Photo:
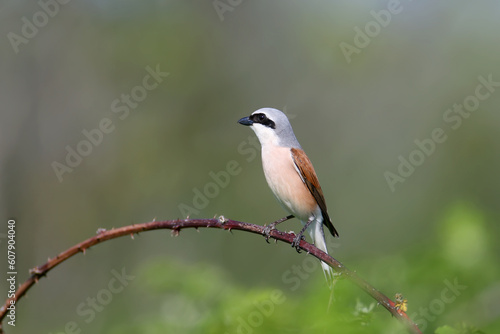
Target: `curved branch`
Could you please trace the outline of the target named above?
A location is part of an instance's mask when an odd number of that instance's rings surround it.
[[[227,230],[239,230],[264,235],[264,226],[261,226],[227,219],[222,216],[217,219],[191,219],[160,221],[155,221],[147,223],[131,225],[110,230],[98,230],[98,234],[72,247],[61,253],[54,258],[50,259],[44,264],[30,270],[31,275],[17,290],[14,297],[7,299],[5,303],[0,309],[0,333],[3,333],[1,324],[6,315],[11,301],[17,302],[40,278],[44,276],[52,269],[61,263],[78,253],[84,253],[87,249],[104,241],[128,235],[132,236],[141,232],[160,229],[168,229],[172,230],[172,234],[177,235],[181,229],[188,228],[215,228]],[[351,281],[372,297],[395,317],[406,325],[408,329],[411,333],[421,333],[418,327],[396,303],[373,287],[368,283],[335,259],[306,241],[302,240],[300,243],[300,248],[305,251],[331,266],[336,272],[340,273]],[[276,240],[291,244],[295,236],[293,233],[287,233],[276,230],[271,230],[270,237]]]

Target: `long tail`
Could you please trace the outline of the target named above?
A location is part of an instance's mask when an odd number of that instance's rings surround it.
[[[322,218],[318,218],[313,224],[314,225],[310,227],[309,232],[314,242],[315,246],[326,253],[328,253],[323,227]],[[325,263],[321,261],[321,265],[328,285],[331,286],[333,281],[333,276],[334,272],[332,268]]]

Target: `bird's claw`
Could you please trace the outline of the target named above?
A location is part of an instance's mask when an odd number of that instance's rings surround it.
[[[305,238],[303,234],[298,234],[293,240],[291,244],[291,246],[295,248],[298,253],[301,253],[300,246],[300,244],[301,240],[305,240]]]
[[[266,242],[269,243],[269,240],[271,231],[276,229],[275,226],[275,224],[268,224],[270,225],[265,225],[263,230],[263,234],[265,237]]]

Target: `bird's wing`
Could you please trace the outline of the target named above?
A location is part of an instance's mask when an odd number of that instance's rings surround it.
[[[328,215],[323,193],[317,177],[311,162],[303,150],[295,148],[291,148],[291,152],[292,158],[299,175],[320,207],[323,217],[323,224],[326,225],[332,235],[338,237],[338,233],[334,227]]]

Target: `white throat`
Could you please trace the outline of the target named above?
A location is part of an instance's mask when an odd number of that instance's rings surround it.
[[[275,130],[269,127],[260,124],[254,123],[251,127],[257,136],[262,146],[272,145],[277,146],[281,146],[280,143],[280,139]]]

